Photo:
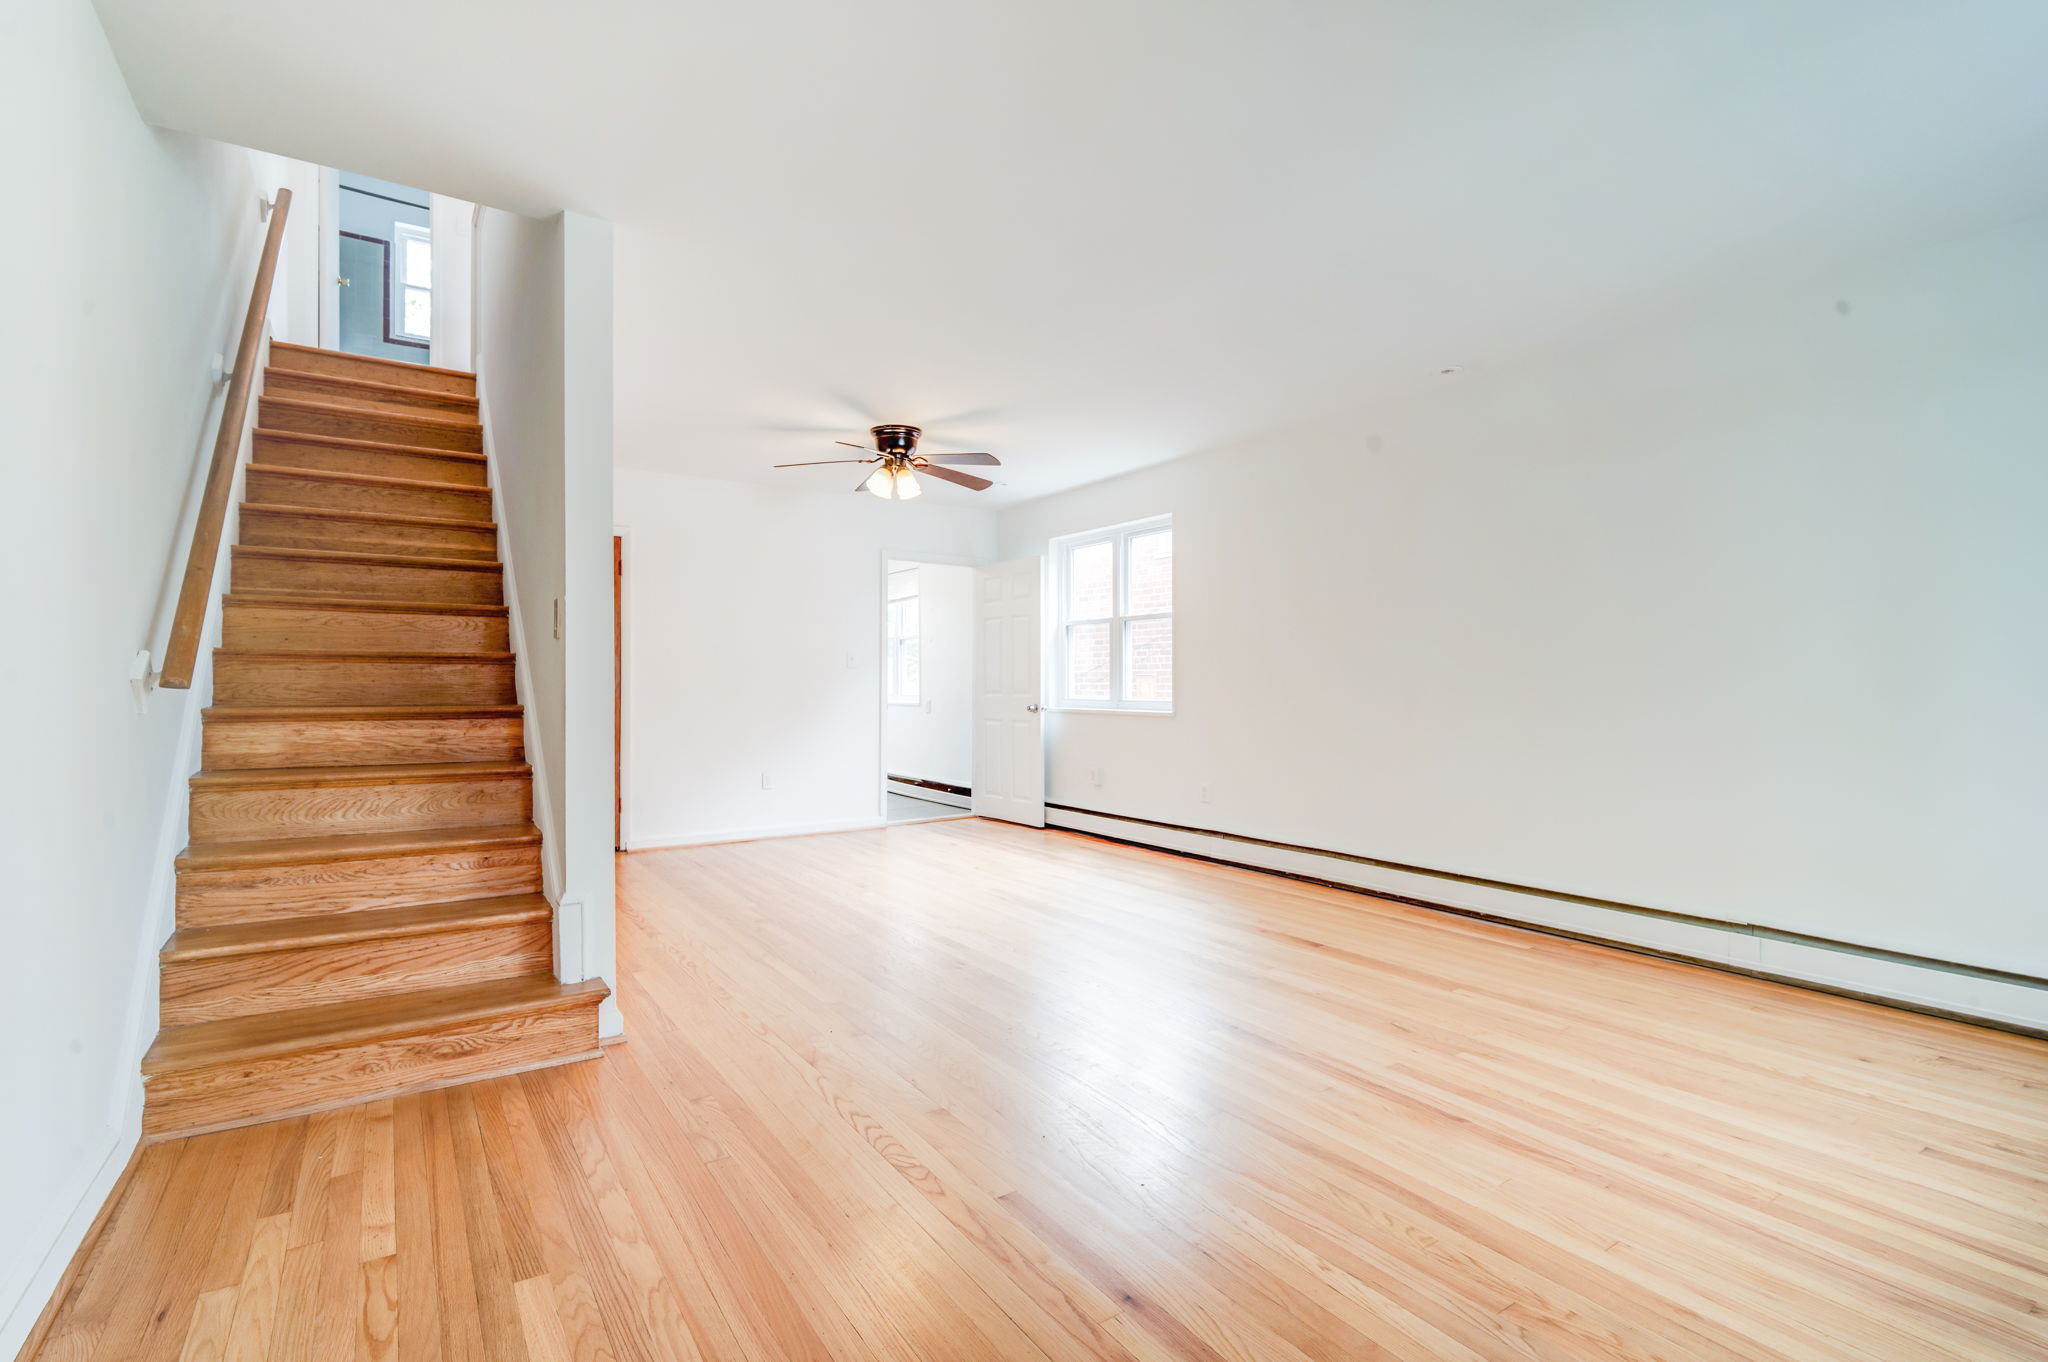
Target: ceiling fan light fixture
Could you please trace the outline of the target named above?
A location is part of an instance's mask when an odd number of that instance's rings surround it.
[[[892,461],[879,466],[863,485],[863,489],[884,500],[911,500],[921,495],[922,489],[910,468]]]
[[[918,453],[919,428],[906,425],[877,425],[870,430],[875,442],[871,457],[860,459],[813,460],[774,465],[778,469],[850,464],[875,465],[854,490],[867,492],[882,500],[912,500],[922,495],[923,487],[916,473],[927,472],[937,479],[974,491],[983,491],[995,485],[991,480],[946,466],[952,464],[998,466],[1002,461],[987,452],[942,453],[929,456]],[[842,440],[835,443],[870,453],[868,446]]]

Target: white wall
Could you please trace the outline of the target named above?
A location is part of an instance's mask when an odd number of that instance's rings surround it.
[[[293,194],[273,284],[268,317],[273,339],[301,345],[319,345],[320,267],[320,167],[267,153],[249,152],[261,185],[288,188]]]
[[[542,221],[485,208],[476,239],[476,355],[519,661],[529,759],[535,767],[536,820],[543,832],[547,893],[557,909],[557,972],[565,981],[612,977],[612,713],[610,560],[611,478],[611,262],[609,225],[573,212]],[[602,1024],[609,1035],[620,1028],[615,1004],[608,1002]]]
[[[886,714],[885,765],[888,774],[971,787],[973,764],[974,568],[958,564],[918,563],[921,700],[915,704],[889,703]]]
[[[433,265],[431,364],[439,367],[467,370],[473,369],[472,329],[475,309],[472,294],[477,206],[468,201],[437,193],[430,195]]]
[[[1180,576],[1175,716],[1057,714],[1049,720],[1051,801],[1274,839],[2006,970],[2048,974],[2039,844],[2048,820],[2048,401],[2048,221],[2034,220],[1748,297],[1598,346],[1437,380],[1400,400],[1003,511],[1002,556],[1044,551],[1047,537],[1171,511]]]
[[[613,527],[613,330],[614,256],[611,224],[579,212],[562,214],[563,436],[564,466],[560,505],[565,551],[563,570],[565,637],[563,642],[565,801],[559,805],[564,854],[563,911],[558,916],[558,947],[573,955],[564,979],[615,978],[614,704],[612,531]],[[606,1001],[599,1024],[604,1035],[619,1034],[621,1025],[616,998]]]
[[[0,41],[0,154],[10,190],[35,210],[0,215],[0,257],[14,263],[0,345],[0,438],[7,492],[0,504],[0,580],[6,581],[9,641],[0,670],[6,780],[0,811],[0,863],[7,867],[9,972],[0,1007],[0,1279],[0,1356],[14,1355],[140,1131],[140,1053],[155,1030],[155,964],[173,857],[183,840],[181,744],[190,730],[194,693],[158,691],[138,716],[126,680],[131,655],[149,644],[173,567],[182,568],[181,514],[210,445],[212,355],[232,352],[262,233],[256,200],[271,189],[244,150],[148,129],[137,115],[90,7],[82,0],[37,0],[10,8]]]
[[[993,513],[924,501],[886,502],[852,493],[795,492],[621,465],[616,474],[616,518],[627,533],[627,764],[625,805],[628,846],[643,847],[872,824],[880,820],[882,563],[889,556],[986,559],[994,541]]]

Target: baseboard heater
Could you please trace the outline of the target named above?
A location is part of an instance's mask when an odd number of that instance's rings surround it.
[[[972,808],[971,787],[913,777],[891,774],[886,777],[891,792],[962,808]]]
[[[1943,1017],[2048,1040],[2048,979],[1730,921],[1714,919],[1251,836],[1048,802],[1047,824],[1103,839],[1384,898],[1432,909]]]

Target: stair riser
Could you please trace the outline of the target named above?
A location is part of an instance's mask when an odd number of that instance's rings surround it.
[[[476,391],[474,375],[443,372],[416,365],[394,365],[334,351],[297,350],[274,344],[270,352],[270,365],[273,370],[316,375],[325,375],[432,390],[473,397]]]
[[[481,453],[481,428],[473,424],[447,424],[436,420],[414,419],[403,415],[336,407],[313,409],[295,405],[300,399],[281,399],[266,395],[260,400],[259,423],[263,428],[361,440]]]
[[[143,1130],[150,1135],[207,1130],[352,1102],[369,1100],[486,1076],[594,1056],[598,1051],[597,1008],[595,1004],[452,1025],[435,1032],[154,1075],[147,1080]]]
[[[509,629],[503,615],[440,614],[377,610],[328,610],[315,607],[278,606],[230,601],[224,609],[223,641],[227,648],[251,651],[496,652],[509,651]]]
[[[374,909],[411,907],[431,903],[537,892],[542,885],[538,843],[510,847],[215,870],[181,871],[177,880],[177,923],[180,928],[225,925]]]
[[[248,469],[246,499],[255,502],[487,522],[493,514],[487,488],[465,489],[390,486],[300,477],[281,469],[268,468],[258,464]]]
[[[552,966],[551,926],[544,920],[389,939],[311,947],[245,956],[167,962],[161,974],[161,1020],[170,1026],[394,995],[417,989],[455,986],[547,972]]]
[[[531,819],[530,778],[522,776],[406,782],[377,785],[270,786],[254,789],[194,789],[190,800],[191,841],[250,841],[313,836],[477,827],[525,823]]]
[[[486,463],[462,456],[453,451],[400,451],[333,444],[266,432],[257,432],[252,462],[258,466],[271,465],[486,487],[489,478]]]
[[[523,757],[522,722],[517,718],[450,719],[406,720],[208,721],[204,727],[204,766],[215,770],[306,766],[383,765],[519,760]]]
[[[321,549],[496,561],[496,531],[469,527],[404,525],[293,514],[249,506],[241,514],[239,542],[246,545]]]
[[[245,592],[275,592],[284,594],[496,605],[503,603],[501,572],[338,561],[303,560],[239,554],[233,557],[232,589]]]
[[[219,706],[516,704],[516,691],[512,662],[422,661],[378,662],[249,659],[222,653],[215,661],[214,702]]]
[[[266,371],[263,391],[268,396],[297,397],[310,401],[397,414],[422,414],[443,419],[476,420],[477,402],[458,394],[416,390],[400,393],[368,392],[354,387],[344,380],[274,368]],[[394,376],[371,381],[399,384],[404,376]]]

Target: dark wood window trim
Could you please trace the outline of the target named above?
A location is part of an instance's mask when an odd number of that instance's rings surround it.
[[[385,343],[424,350],[431,349],[430,342],[423,342],[395,335],[392,326],[391,294],[392,246],[391,241],[364,234],[343,230],[341,236],[377,245],[380,249],[383,263],[380,307],[382,338]]]

